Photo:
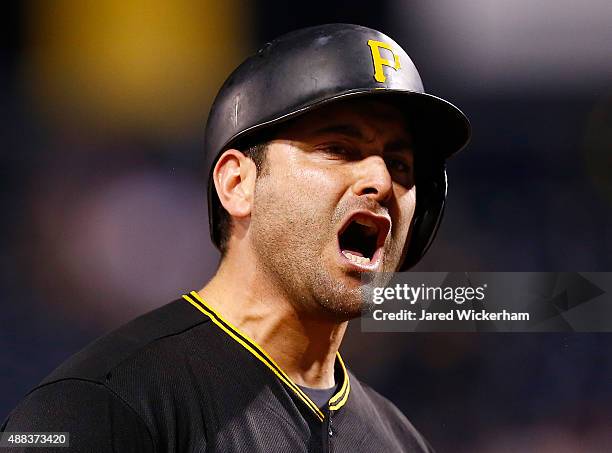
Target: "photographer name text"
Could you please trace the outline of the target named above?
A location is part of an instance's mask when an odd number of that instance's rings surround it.
[[[413,310],[405,309],[393,312],[386,312],[380,309],[373,311],[372,316],[374,320],[379,321],[481,321],[530,321],[530,314],[526,312],[510,312],[505,309],[499,312],[488,312],[485,310],[463,309],[456,309],[445,312],[430,312],[422,309],[419,314]]]

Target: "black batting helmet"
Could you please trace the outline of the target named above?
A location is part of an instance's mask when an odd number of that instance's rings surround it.
[[[282,36],[267,44],[243,62],[227,79],[216,96],[207,121],[205,139],[206,167],[209,171],[208,186],[208,206],[211,238],[218,247],[221,235],[217,210],[220,203],[213,183],[212,172],[217,159],[224,150],[247,143],[249,138],[272,126],[332,102],[352,97],[367,96],[388,99],[401,109],[410,122],[412,135],[415,142],[417,199],[411,238],[401,270],[409,269],[420,260],[431,244],[439,226],[445,205],[447,186],[445,159],[466,146],[471,134],[469,121],[459,109],[449,102],[425,92],[418,71],[409,57],[397,43],[383,33],[361,26],[346,24],[329,24],[297,30]]]

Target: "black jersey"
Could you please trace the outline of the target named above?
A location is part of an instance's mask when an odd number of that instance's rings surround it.
[[[338,354],[335,367],[337,390],[322,410],[299,388],[261,347],[226,321],[193,293],[142,316],[96,341],[69,359],[26,396],[3,424],[2,432],[69,432],[70,448],[58,448],[57,452],[245,452],[428,452],[427,443],[395,406],[352,376]]]

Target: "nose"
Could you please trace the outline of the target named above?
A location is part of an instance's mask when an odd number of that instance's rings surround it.
[[[352,187],[354,194],[358,196],[365,196],[382,204],[390,199],[393,189],[393,182],[384,159],[378,155],[371,155],[355,163],[355,181]]]

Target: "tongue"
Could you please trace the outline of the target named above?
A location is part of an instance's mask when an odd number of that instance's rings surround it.
[[[362,253],[358,251],[354,251],[350,249],[342,249],[343,252],[347,252],[352,254],[353,255],[361,257],[365,256]]]

